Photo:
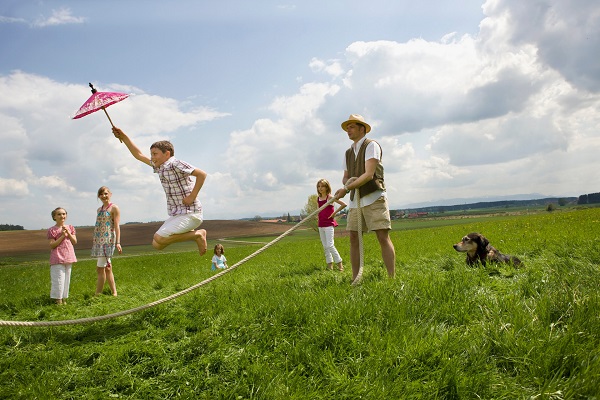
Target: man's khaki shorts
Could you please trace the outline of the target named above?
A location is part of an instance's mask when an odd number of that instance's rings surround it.
[[[391,230],[391,222],[387,198],[382,196],[372,204],[361,208],[362,220],[362,232],[372,231],[385,229],[386,230]],[[349,210],[346,230],[351,231],[358,231],[358,219],[357,217],[358,211],[355,207]]]

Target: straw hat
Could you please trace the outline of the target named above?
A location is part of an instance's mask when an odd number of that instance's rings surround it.
[[[367,123],[365,121],[363,117],[363,116],[356,114],[351,114],[348,120],[342,123],[341,126],[344,131],[347,131],[347,125],[351,123],[356,123],[365,126],[365,133],[369,133],[371,129],[371,126]]]

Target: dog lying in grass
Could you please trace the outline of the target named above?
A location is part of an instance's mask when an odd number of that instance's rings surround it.
[[[504,263],[511,264],[517,267],[522,265],[522,262],[515,256],[507,255],[503,254],[491,245],[486,237],[478,233],[470,233],[462,238],[461,242],[453,245],[454,249],[459,252],[467,253],[466,260],[467,265],[472,266],[479,262],[484,266],[485,266],[487,262],[496,263]]]

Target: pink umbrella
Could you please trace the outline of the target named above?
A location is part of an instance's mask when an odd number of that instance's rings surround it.
[[[77,119],[102,109],[105,113],[113,127],[115,127],[106,110],[107,107],[123,100],[130,96],[128,94],[115,92],[98,92],[90,82],[89,85],[91,89],[92,95],[79,109],[73,118],[73,119]]]

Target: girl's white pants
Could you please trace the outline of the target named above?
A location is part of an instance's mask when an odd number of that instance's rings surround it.
[[[56,264],[50,266],[51,285],[50,298],[55,299],[64,299],[68,298],[69,289],[72,264]]]
[[[334,245],[334,227],[319,227],[319,232],[320,238],[322,243],[327,264],[334,262],[337,263],[342,262],[342,259]]]

